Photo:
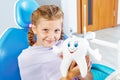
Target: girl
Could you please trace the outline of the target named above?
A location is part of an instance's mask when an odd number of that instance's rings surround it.
[[[20,72],[21,78],[23,80],[61,80],[72,80],[78,78],[81,80],[88,80],[92,80],[92,76],[89,70],[88,71],[88,75],[83,79],[80,77],[80,73],[79,69],[74,61],[73,62],[70,67],[68,72],[67,77],[63,78],[60,72],[61,57],[57,56],[52,53],[52,47],[54,44],[58,46],[60,46],[62,42],[63,36],[62,23],[63,25],[63,17],[64,15],[60,8],[54,5],[45,5],[38,8],[38,9],[33,12],[31,19],[31,23],[32,23],[28,33],[28,36],[30,47],[22,51],[22,52],[18,58]],[[88,67],[90,70],[89,62],[90,64],[89,57],[90,56],[86,56],[86,62],[88,63]]]

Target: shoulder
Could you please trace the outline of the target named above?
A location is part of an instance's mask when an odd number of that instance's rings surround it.
[[[27,66],[32,65],[36,62],[35,61],[37,55],[36,52],[38,52],[36,47],[32,46],[34,47],[29,47],[23,50],[19,56],[18,57],[18,63],[20,67],[24,67]]]
[[[29,47],[27,48],[22,50],[22,51],[19,56],[19,57],[23,55],[24,54],[26,54],[30,52],[31,51],[31,47]]]
[[[43,49],[39,46],[30,46],[27,48],[22,50],[21,54],[18,56],[20,57],[24,55],[24,56],[31,55],[33,53],[38,52],[36,51]]]
[[[35,47],[33,47],[29,46],[29,47],[23,50],[22,51],[18,57],[18,61],[23,61],[29,59],[30,55],[31,57],[33,52],[34,54],[36,50],[35,51]]]

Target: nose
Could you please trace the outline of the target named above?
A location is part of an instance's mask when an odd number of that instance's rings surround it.
[[[50,33],[49,31],[48,38],[50,39],[54,39],[55,37],[55,33],[51,31]]]

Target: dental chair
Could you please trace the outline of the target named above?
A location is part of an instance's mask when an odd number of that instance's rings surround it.
[[[33,11],[39,6],[37,2],[34,0],[17,0],[17,2],[15,4],[15,17],[17,24],[21,27],[19,28],[11,28],[7,29],[7,30],[2,36],[0,39],[0,80],[21,80],[18,64],[18,60],[17,59],[23,49],[27,48],[29,46],[27,36],[28,31],[29,27],[28,27],[30,23],[30,17]],[[101,79],[93,78],[96,80],[101,80],[107,76],[114,71],[114,70],[110,68],[103,65],[97,64],[93,64],[92,69],[91,67],[91,71],[95,76],[95,71],[98,71],[100,73]],[[66,34],[65,37],[66,39]],[[98,76],[97,74],[96,76]]]
[[[7,30],[2,36],[0,40],[0,80],[21,80],[18,66],[18,62],[17,57],[20,55],[21,51],[29,46],[27,38],[28,27],[30,23],[30,17],[33,11],[39,6],[37,2],[34,0],[17,0],[17,2],[15,4],[15,15],[16,23],[21,27],[19,28],[11,28],[7,29]]]

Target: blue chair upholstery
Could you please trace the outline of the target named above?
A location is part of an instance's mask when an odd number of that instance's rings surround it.
[[[17,0],[17,2],[15,4],[15,17],[17,24],[22,28],[9,28],[4,34],[1,38],[0,41],[0,80],[21,80],[18,66],[18,61],[17,59],[23,49],[27,48],[29,46],[27,38],[28,28],[29,23],[30,25],[30,17],[33,11],[39,6],[35,0]],[[95,80],[104,80],[106,76],[108,76],[111,72],[115,71],[114,70],[110,68],[103,65],[97,64],[93,64],[92,67],[91,72],[93,73],[94,79]],[[65,38],[68,38],[66,37],[68,36],[64,35]],[[97,74],[95,73],[98,73],[99,72],[98,76]],[[96,78],[97,75],[98,77]],[[101,75],[103,76],[100,76]]]
[[[100,64],[92,64],[91,71],[91,72],[93,76],[93,80],[105,80],[105,78],[111,74],[111,73],[115,71],[115,70],[107,66]]]
[[[18,62],[17,58],[23,49],[27,48],[29,44],[28,45],[27,34],[28,30],[28,26],[30,22],[30,17],[33,11],[39,6],[37,2],[34,0],[17,0],[17,2],[15,4],[15,16],[17,24],[22,28],[9,28],[2,36],[0,40],[0,80],[21,80],[18,66]]]

